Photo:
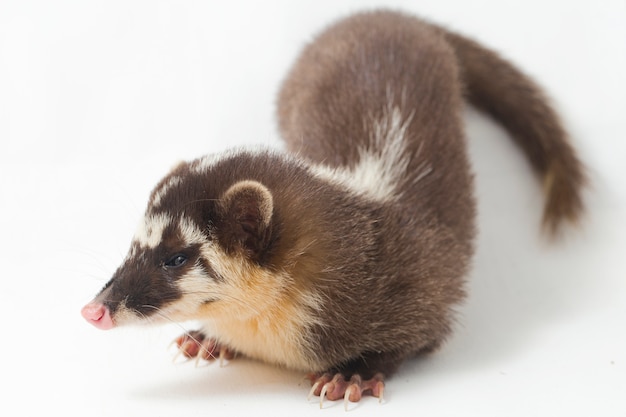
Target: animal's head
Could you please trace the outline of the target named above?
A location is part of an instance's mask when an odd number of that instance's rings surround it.
[[[232,179],[227,175],[221,175],[216,163],[201,159],[190,163],[182,163],[161,181],[153,191],[145,214],[132,241],[128,254],[111,279],[94,299],[82,309],[83,317],[98,328],[109,329],[118,325],[133,323],[189,320],[208,315],[216,317],[235,314],[244,317],[254,314],[271,302],[271,290],[276,287],[275,277],[263,264],[273,244],[275,233],[274,204],[272,194],[266,186],[257,181],[242,179]]]

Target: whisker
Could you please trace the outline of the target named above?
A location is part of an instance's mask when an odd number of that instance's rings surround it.
[[[250,310],[255,314],[259,315],[262,313],[252,305],[242,300],[230,295],[226,294],[219,294],[219,298],[216,298],[215,301],[221,300],[225,300],[230,301],[236,304],[241,307],[246,308]],[[189,295],[201,295],[207,299],[214,299],[214,294],[205,293],[200,291],[195,292],[191,291],[188,291],[183,293],[184,296]]]
[[[145,304],[140,307],[145,308],[149,308],[154,310],[155,314],[169,322],[176,325],[176,326],[181,328],[185,333],[186,334],[188,334],[188,331],[178,322],[172,319],[166,314],[165,314],[161,308],[149,304]],[[137,314],[142,316],[142,318],[149,319],[149,317],[137,310],[134,310]]]

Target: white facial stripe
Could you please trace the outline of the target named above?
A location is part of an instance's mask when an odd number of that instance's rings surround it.
[[[201,230],[196,226],[194,222],[184,217],[182,217],[179,222],[179,230],[184,246],[190,246],[196,244],[201,244],[205,243],[207,239]]]
[[[186,295],[190,294],[194,295],[198,295],[202,294],[202,299],[205,299],[207,295],[207,291],[210,286],[210,282],[207,278],[206,272],[199,264],[194,266],[188,271],[178,280],[177,284],[183,293],[183,301]]]
[[[173,223],[174,220],[166,214],[162,213],[161,214],[153,215],[145,217],[139,226],[134,238],[134,240],[141,248],[156,248],[162,241],[164,230]],[[178,229],[181,240],[181,246],[190,246],[196,244],[204,244],[207,239],[201,230],[189,219],[182,217],[178,224]]]
[[[204,173],[210,169],[215,163],[226,156],[223,154],[211,154],[203,157],[193,162],[191,169],[196,173],[200,174]]]
[[[228,149],[219,153],[217,153],[206,155],[192,162],[190,166],[191,171],[198,174],[204,174],[219,162],[225,160],[244,154],[249,155],[261,155],[267,153],[271,154],[276,151],[263,145],[251,145],[246,147],[237,148],[237,147]]]
[[[134,238],[134,241],[138,243],[141,247],[154,248],[161,242],[164,230],[172,223],[172,219],[165,213],[161,214],[153,215],[145,217],[139,226]]]
[[[173,176],[158,190],[155,192],[154,197],[152,203],[152,207],[158,207],[160,204],[162,199],[172,187],[178,185],[182,182],[182,178],[177,176]]]
[[[207,276],[207,272],[200,264],[196,264],[181,277],[177,280],[177,288],[182,292],[182,297],[170,306],[167,306],[163,309],[170,314],[177,314],[176,320],[184,320],[197,318],[196,313],[198,306],[207,301],[214,299],[216,300],[220,298],[219,286],[214,281],[211,277]]]

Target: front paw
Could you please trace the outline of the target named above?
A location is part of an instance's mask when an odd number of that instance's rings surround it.
[[[213,338],[208,338],[205,334],[200,331],[191,331],[180,336],[174,341],[179,349],[179,355],[181,354],[190,359],[195,358],[198,360],[202,359],[210,362],[219,359],[221,365],[224,360],[229,360],[234,358],[235,354],[227,348],[221,345]]]

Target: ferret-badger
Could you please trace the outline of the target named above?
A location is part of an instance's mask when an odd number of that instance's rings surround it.
[[[436,349],[451,332],[454,307],[464,299],[464,278],[469,269],[475,233],[475,204],[462,120],[464,100],[491,115],[508,130],[542,180],[545,191],[544,227],[555,235],[565,221],[576,221],[584,211],[580,192],[585,181],[583,169],[554,111],[537,85],[510,64],[473,41],[408,15],[378,10],[354,15],[332,25],[305,48],[283,83],[278,99],[278,123],[289,153],[269,150],[236,150],[179,164],[153,189],[145,214],[125,260],[94,300],[82,309],[83,317],[102,330],[133,323],[199,320],[204,326],[177,339],[180,351],[188,357],[211,358],[238,354],[310,374],[313,394],[322,398],[358,401],[365,392],[382,398],[384,382],[407,358]]]

